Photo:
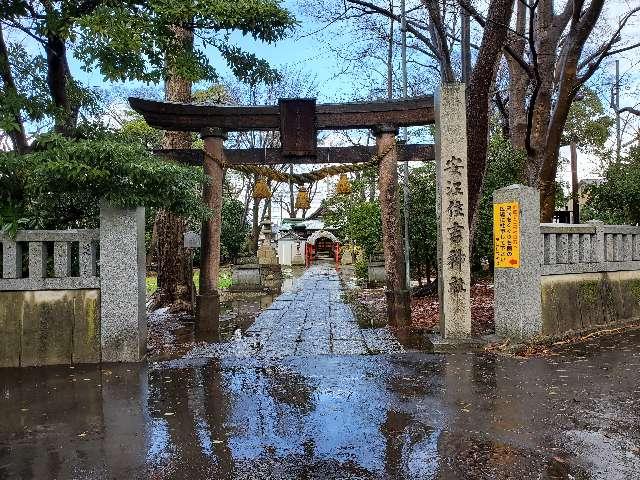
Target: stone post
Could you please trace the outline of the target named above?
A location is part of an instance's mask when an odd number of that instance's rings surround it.
[[[145,221],[145,212],[143,207],[126,210],[111,208],[104,205],[100,207],[100,253],[101,329],[102,362],[138,362],[146,355],[147,328],[145,302],[146,288],[145,237],[144,233]]]
[[[383,246],[386,276],[386,285],[385,292],[387,304],[387,314],[388,320],[391,325],[403,327],[410,324],[410,311],[409,292],[406,285],[402,230],[401,231],[398,189],[398,180],[397,167],[398,153],[395,144],[398,129],[394,126],[379,126],[373,131],[376,137],[377,153],[380,158],[379,171],[379,186],[382,223]]]
[[[21,278],[23,269],[22,260],[22,248],[21,244],[3,237],[2,241],[3,251],[3,278],[7,279],[10,278]]]
[[[60,278],[71,276],[72,270],[72,265],[71,246],[69,242],[54,242],[54,276]]]
[[[217,332],[219,327],[219,319],[220,311],[219,294],[217,290],[220,262],[222,211],[223,182],[224,172],[224,142],[227,137],[226,132],[217,128],[207,128],[202,130],[201,137],[204,141],[205,155],[203,165],[205,174],[210,177],[211,182],[203,188],[203,203],[213,211],[213,216],[203,222],[201,236],[200,288],[196,303],[196,325],[198,330],[202,332]]]
[[[47,263],[47,253],[44,242],[29,242],[28,246],[29,256],[29,277],[41,279],[46,277]]]
[[[441,87],[435,103],[436,125],[435,149],[437,180],[437,203],[436,207],[438,222],[438,286],[440,305],[440,335],[445,339],[463,339],[471,336],[470,291],[470,279],[468,207],[467,155],[465,97],[465,84],[446,84]]]
[[[521,185],[512,185],[495,191],[493,195],[494,215],[500,215],[500,204],[512,204],[517,210],[518,215],[519,231],[512,241],[519,246],[519,258],[502,266],[494,265],[494,280],[495,330],[497,335],[520,340],[525,340],[542,332],[541,299],[541,268],[543,255],[542,236],[540,232],[540,209],[539,192],[534,188]],[[496,243],[500,241],[499,227],[494,223],[494,258],[497,248]]]
[[[586,222],[589,224],[594,226],[595,230],[595,235],[591,245],[591,254],[590,261],[597,263],[604,263],[606,259],[605,258],[605,243],[604,226],[604,222],[599,220],[593,220]]]

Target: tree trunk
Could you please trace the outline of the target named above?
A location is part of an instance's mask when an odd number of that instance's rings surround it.
[[[155,255],[157,251],[157,245],[158,239],[156,222],[154,222],[152,229],[151,238],[149,248],[146,254],[146,262],[147,270],[152,270],[155,259]]]
[[[568,3],[564,13],[560,15],[553,15],[553,2],[546,0],[539,4],[534,32],[536,37],[538,49],[538,66],[539,78],[530,101],[531,119],[528,128],[530,133],[526,143],[528,158],[526,173],[529,184],[540,188],[541,221],[548,222],[552,220],[555,208],[556,178],[560,146],[562,137],[571,104],[577,92],[590,75],[583,75],[578,79],[579,63],[584,46],[600,15],[605,0],[594,0],[583,10],[584,4],[575,2]],[[564,33],[565,27],[570,20],[569,32]]]
[[[393,57],[394,35],[394,22],[393,18],[389,18],[389,34],[387,52],[387,97],[389,100],[393,99]],[[393,13],[393,0],[389,4],[389,11]]]
[[[0,78],[3,82],[5,95],[8,97],[16,96],[18,94],[11,70],[8,52],[3,35],[2,26],[0,23]],[[7,132],[17,153],[25,153],[28,149],[28,144],[23,121],[20,114],[20,109],[10,112],[13,121],[16,123],[17,127],[8,131]]]
[[[475,229],[476,215],[480,203],[487,162],[487,152],[489,128],[489,103],[490,99],[489,90],[494,81],[497,63],[501,56],[503,47],[507,39],[508,27],[512,12],[513,0],[494,0],[490,4],[486,22],[493,28],[486,28],[482,39],[477,58],[466,93],[467,125],[468,189],[469,187],[468,208],[469,223],[472,233]]]
[[[55,35],[51,34],[47,37],[46,51],[47,69],[47,82],[50,94],[54,104],[61,112],[55,117],[55,131],[67,135],[71,135],[77,123],[79,109],[79,105],[71,99],[69,95],[70,83],[72,79],[68,65],[66,53],[66,48],[64,40]]]
[[[247,181],[247,189],[245,195],[243,206],[243,213],[242,218],[245,219],[247,218],[249,209],[249,205],[252,197],[252,193],[253,187],[251,182],[248,176]]]
[[[157,231],[158,294],[155,302],[156,306],[171,306],[172,311],[183,311],[192,312],[192,303],[194,288],[189,252],[184,247],[184,234],[186,230],[186,220],[168,211],[160,210],[157,215],[154,227]],[[176,102],[191,102],[191,82],[181,77],[174,75],[170,72],[165,81],[165,100]],[[162,147],[167,149],[184,148],[192,148],[191,136],[189,132],[174,132],[166,131],[163,136]],[[177,39],[191,45],[193,41],[193,34],[189,30],[179,27],[172,27]]]
[[[259,232],[259,225],[260,221],[259,216],[259,209],[260,199],[253,198],[252,213],[252,230],[251,234],[252,246],[252,252],[256,253],[258,248]]]
[[[529,84],[529,77],[527,73],[512,56],[506,55],[509,72],[509,95],[508,110],[509,132],[511,143],[513,147],[525,151],[525,141],[527,130],[527,118],[525,101],[526,97],[527,88]],[[511,49],[522,58],[525,48],[526,14],[526,6],[522,1],[516,1],[516,20],[515,29],[516,35],[510,40]]]

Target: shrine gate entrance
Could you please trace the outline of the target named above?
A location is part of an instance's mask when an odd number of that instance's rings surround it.
[[[387,317],[390,325],[407,326],[410,321],[410,298],[406,278],[399,206],[397,161],[436,160],[438,190],[436,210],[439,219],[438,240],[440,315],[440,330],[443,337],[469,337],[471,332],[470,311],[469,236],[467,206],[467,183],[465,93],[463,84],[450,84],[442,87],[436,98],[429,96],[390,101],[316,105],[315,99],[284,99],[276,106],[229,106],[182,104],[129,98],[130,106],[143,116],[149,125],[172,131],[199,132],[204,142],[204,150],[163,150],[156,153],[192,164],[201,164],[212,181],[203,191],[203,201],[215,214],[202,224],[200,291],[197,301],[197,321],[200,329],[217,328],[219,317],[219,299],[217,281],[219,272],[222,189],[225,168],[254,172],[269,172],[268,166],[280,163],[305,164],[339,163],[366,166],[376,164],[379,170],[379,193],[382,220],[383,248],[386,276]],[[317,131],[343,129],[370,129],[376,137],[376,147],[317,147]],[[225,149],[223,145],[229,131],[276,131],[280,131],[281,149]],[[395,140],[400,127],[429,125],[436,123],[436,145],[402,145]],[[322,168],[313,172],[293,175],[290,179],[301,186],[313,174],[326,176],[328,169]],[[341,171],[356,171],[358,167],[348,167]],[[331,169],[340,173],[340,166]]]

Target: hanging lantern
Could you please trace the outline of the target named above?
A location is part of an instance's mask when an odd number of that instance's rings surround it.
[[[299,186],[298,193],[296,198],[295,207],[297,209],[306,210],[310,208],[310,199],[309,194],[307,190],[304,186]]]
[[[352,192],[352,188],[348,178],[347,179],[347,175],[343,173],[342,175],[341,173],[339,180],[337,184],[336,191],[338,194],[345,195],[349,194]]]
[[[254,187],[253,194],[253,198],[258,199],[266,199],[271,198],[272,194],[264,178],[260,177],[256,183]]]

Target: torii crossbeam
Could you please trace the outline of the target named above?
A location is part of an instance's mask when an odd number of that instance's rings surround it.
[[[225,131],[261,131],[279,130],[281,126],[281,106],[234,106],[187,104],[147,100],[130,96],[129,101],[132,108],[143,116],[149,125],[167,130],[199,132],[204,128],[219,128]],[[382,125],[391,125],[398,127],[427,125],[434,123],[434,96],[424,96],[402,100],[315,105],[314,130],[370,129]]]
[[[281,150],[276,148],[224,149],[225,159],[228,165],[275,165],[292,162],[297,164],[306,163],[313,164],[336,163],[358,163],[370,161],[377,149],[373,146],[350,146],[346,147],[318,147],[316,157],[307,157],[292,159],[283,157]],[[188,165],[199,166],[203,165],[205,155],[203,150],[197,149],[154,149],[153,154]],[[434,144],[410,144],[408,145],[398,145],[399,161],[422,162],[435,160]]]

